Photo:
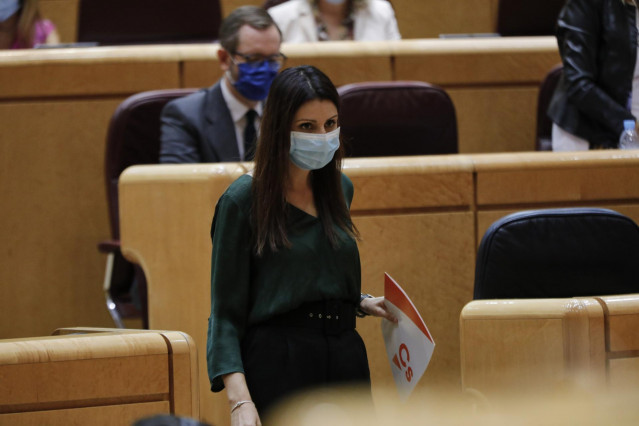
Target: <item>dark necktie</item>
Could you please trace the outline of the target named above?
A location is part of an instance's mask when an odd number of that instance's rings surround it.
[[[256,111],[251,109],[247,111],[246,116],[246,126],[244,130],[244,161],[252,161],[255,154],[256,136],[255,119],[257,115]]]

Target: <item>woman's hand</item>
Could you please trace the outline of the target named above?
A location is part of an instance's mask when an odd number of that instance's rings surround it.
[[[360,309],[366,313],[373,316],[380,317],[384,318],[392,322],[397,323],[398,319],[389,312],[385,304],[384,297],[375,297],[373,298],[366,298],[361,301],[360,305]]]
[[[251,400],[250,394],[247,387],[245,377],[243,373],[236,372],[225,375],[222,377],[227,391],[227,395],[229,399],[229,404],[231,408],[231,426],[261,426],[261,422],[256,408],[254,404]],[[239,403],[239,407],[235,405]]]
[[[261,426],[261,423],[258,412],[253,403],[246,403],[234,410],[231,414],[231,426]]]

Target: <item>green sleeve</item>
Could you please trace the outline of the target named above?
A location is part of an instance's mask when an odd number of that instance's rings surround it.
[[[222,375],[234,372],[243,372],[240,343],[245,331],[248,315],[251,254],[251,242],[249,220],[246,213],[231,196],[225,194],[220,199],[216,207],[211,233],[213,246],[211,268],[211,313],[209,320],[207,342],[207,365],[212,391],[217,392],[224,388]]]

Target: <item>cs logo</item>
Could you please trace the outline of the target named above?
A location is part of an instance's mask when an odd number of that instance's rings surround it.
[[[410,354],[406,344],[402,343],[399,347],[398,353],[394,355],[392,362],[402,371],[406,367],[405,376],[408,382],[412,381],[413,373],[412,368],[407,364],[410,360]]]

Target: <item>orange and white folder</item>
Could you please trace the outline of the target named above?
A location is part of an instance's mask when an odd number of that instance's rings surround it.
[[[424,321],[404,290],[387,274],[385,274],[384,296],[387,309],[399,319],[397,324],[385,319],[382,320],[381,328],[392,373],[401,399],[405,401],[411,393],[426,370],[431,358],[435,345],[434,341]]]

